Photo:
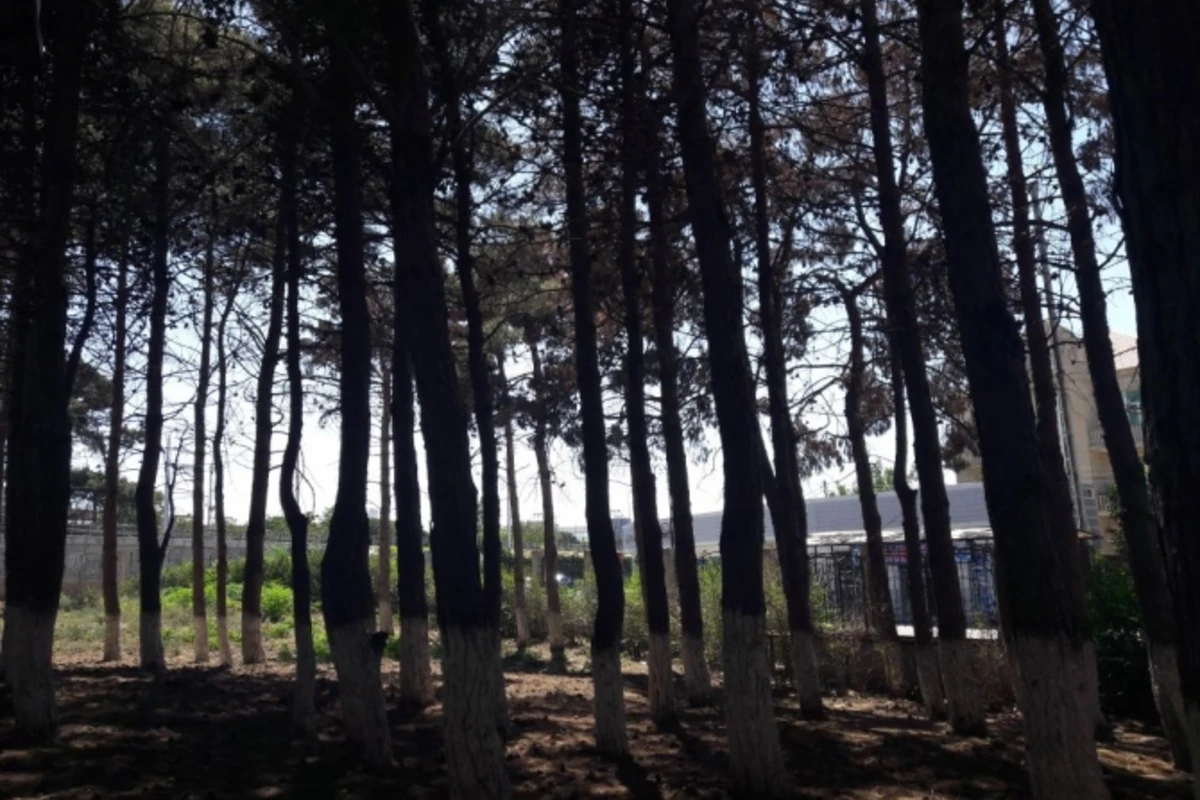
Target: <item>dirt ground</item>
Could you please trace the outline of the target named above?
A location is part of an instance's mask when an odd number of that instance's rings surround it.
[[[343,741],[336,713],[336,687],[331,670],[323,667],[318,687],[319,729],[315,742],[289,736],[290,665],[280,663],[233,671],[176,665],[156,682],[130,666],[102,666],[93,659],[73,658],[62,663],[59,677],[61,733],[56,746],[38,749],[14,748],[9,700],[0,698],[0,798],[92,799],[97,798],[439,798],[448,796],[437,704],[416,716],[390,713],[397,767],[382,773],[363,770]],[[659,731],[647,718],[644,665],[629,663],[626,672],[626,693],[633,759],[623,764],[605,760],[590,749],[591,688],[582,653],[574,653],[570,675],[547,676],[535,660],[509,660],[507,675],[512,731],[507,747],[508,770],[517,798],[729,798],[720,707],[683,710],[677,728]],[[828,698],[829,720],[817,723],[800,720],[796,707],[782,693],[778,700],[781,734],[798,798],[1026,798],[1019,720],[1012,713],[993,716],[988,739],[957,739],[943,725],[927,722],[912,703],[869,697]],[[1190,798],[1187,777],[1171,769],[1163,740],[1134,725],[1118,725],[1114,744],[1101,745],[1101,758],[1114,798]],[[392,680],[396,665],[384,662]]]

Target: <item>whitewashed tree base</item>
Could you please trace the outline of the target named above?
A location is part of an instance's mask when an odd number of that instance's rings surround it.
[[[725,670],[725,712],[732,779],[738,790],[755,797],[783,795],[787,782],[779,735],[775,720],[766,647],[765,622],[763,616],[750,616],[726,609],[723,614],[723,651]]]
[[[528,647],[530,640],[530,633],[527,610],[523,607],[515,607],[516,633],[516,644],[519,650],[523,650]]]
[[[390,595],[381,588],[379,605],[378,610],[378,630],[386,633],[391,637],[394,633],[394,624],[392,608],[390,600]]]
[[[233,659],[228,624],[228,620],[226,616],[218,616],[217,621],[217,627],[219,660],[222,667],[233,667]]]
[[[329,628],[327,634],[337,674],[340,705],[347,738],[359,748],[365,762],[379,766],[386,766],[392,763],[390,736],[387,724],[385,701],[380,674],[380,657],[373,647],[364,624],[349,624]]]
[[[142,612],[139,618],[139,643],[140,665],[142,669],[152,672],[160,672],[166,669],[162,639],[161,616],[160,612]]]
[[[207,664],[209,661],[209,651],[207,619],[203,616],[195,616],[194,621],[194,660],[196,664]]]
[[[509,796],[510,788],[504,765],[504,747],[494,723],[495,713],[493,665],[495,648],[493,632],[485,628],[467,630],[450,626],[443,630],[445,653],[443,660],[444,679],[443,702],[447,774],[450,780],[452,797],[464,800],[501,800]]]
[[[815,636],[811,632],[792,631],[790,637],[790,654],[794,686],[801,708],[803,716],[809,719],[823,719],[825,712],[821,691]]]
[[[1148,647],[1149,667],[1155,701],[1176,768],[1189,772],[1194,764],[1189,746],[1188,726],[1180,681],[1177,651],[1173,644],[1163,645],[1149,643]]]
[[[931,719],[940,720],[946,717],[945,697],[943,692],[937,654],[935,646],[931,644],[916,647],[916,665],[918,681],[922,702]]]
[[[401,618],[401,634],[399,658],[399,703],[408,706],[423,707],[431,703],[434,695],[430,659],[428,624],[425,617]]]
[[[562,671],[566,669],[565,650],[565,639],[561,614],[557,612],[549,612],[547,617],[548,637],[549,646],[551,651],[551,671]]]
[[[118,662],[122,658],[121,635],[121,615],[106,615],[105,622],[105,631],[103,657],[103,662]]]
[[[1022,689],[1020,693],[1026,741],[1026,759],[1034,796],[1040,800],[1063,800],[1067,798],[1087,798],[1091,800],[1107,800],[1109,793],[1103,782],[1094,740],[1095,704],[1090,695],[1087,659],[1082,647],[1073,646],[1064,638],[1017,635],[1009,640]]]
[[[292,713],[293,724],[297,730],[307,735],[314,734],[316,725],[315,692],[316,662],[311,625],[296,625],[295,630],[296,658],[295,693],[293,698]]]
[[[261,623],[261,616],[250,616],[243,612],[242,619],[242,659],[244,665],[260,664],[266,660],[266,655],[262,636]]]
[[[676,717],[670,638],[668,634],[652,633],[650,637],[648,659],[648,695],[651,719],[661,725],[673,723]]]
[[[621,757],[629,753],[625,714],[624,688],[619,649],[611,648],[600,650],[593,648],[591,653],[594,694],[594,730],[597,749],[607,755]]]
[[[688,703],[694,706],[708,705],[712,700],[711,679],[702,639],[684,634],[682,641],[681,650],[684,672],[684,683]]]
[[[887,693],[893,696],[899,696],[904,694],[905,688],[904,661],[899,642],[883,638],[878,641],[878,646],[883,668],[883,678]]]
[[[947,710],[947,718],[954,733],[964,736],[985,736],[987,731],[986,719],[978,688],[971,657],[969,641],[938,639],[938,656]]]
[[[53,736],[56,719],[52,656],[56,612],[27,609],[16,605],[6,608],[6,627],[4,639],[5,678],[10,688],[18,738],[32,742],[46,742]]]

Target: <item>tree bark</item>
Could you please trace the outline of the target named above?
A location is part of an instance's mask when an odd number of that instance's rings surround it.
[[[217,407],[213,446],[214,476],[214,508],[217,545],[216,590],[215,604],[216,608],[219,661],[223,667],[232,667],[233,660],[229,634],[227,612],[228,577],[227,529],[224,493],[224,448],[227,402],[227,377],[226,332],[228,320],[233,309],[240,280],[235,279],[234,285],[228,288],[225,306],[221,314],[216,335],[217,349]]]
[[[431,508],[433,520],[431,541],[439,623],[444,647],[444,715],[447,767],[453,795],[466,798],[503,798],[509,795],[502,742],[496,728],[496,645],[479,573],[475,498],[466,413],[459,400],[455,361],[450,341],[443,276],[435,240],[433,198],[436,177],[432,156],[428,85],[412,3],[381,4],[392,49],[391,91],[397,115],[390,126],[393,166],[391,196],[396,242],[403,242],[407,263],[397,265],[396,306],[402,308],[421,403],[422,427],[428,458]]]
[[[530,634],[526,596],[523,531],[516,474],[514,425],[511,399],[509,395],[507,377],[505,371],[505,357],[503,350],[497,356],[498,377],[500,384],[505,412],[504,425],[507,489],[510,511],[510,527],[514,564],[514,593],[513,602],[516,627],[516,644],[519,651],[523,651],[529,646]]]
[[[1102,48],[1116,135],[1116,193],[1122,216],[1138,317],[1142,401],[1146,416],[1146,457],[1153,491],[1144,507],[1135,493],[1131,502],[1121,489],[1122,522],[1131,546],[1130,559],[1140,596],[1149,547],[1146,538],[1156,525],[1174,616],[1178,663],[1193,766],[1200,763],[1200,547],[1196,535],[1198,469],[1194,454],[1200,451],[1200,430],[1194,422],[1200,389],[1200,370],[1194,357],[1199,343],[1194,312],[1200,294],[1195,277],[1200,274],[1200,210],[1195,187],[1200,184],[1200,127],[1188,110],[1200,92],[1200,80],[1194,67],[1194,43],[1200,35],[1200,9],[1189,3],[1167,4],[1149,10],[1138,4],[1093,0],[1092,9]],[[1102,423],[1111,455],[1115,446],[1127,451],[1129,443],[1114,409],[1109,414],[1115,430]],[[1153,654],[1154,639],[1169,632],[1150,632],[1161,616],[1140,597]],[[1138,546],[1140,562],[1133,560],[1134,530],[1143,531]],[[1084,299],[1081,274],[1081,301],[1095,314],[1099,304]],[[1167,665],[1154,674],[1159,681],[1171,673]],[[1131,472],[1127,480],[1137,490]]]
[[[201,336],[201,354],[194,407],[194,447],[192,525],[192,605],[194,624],[194,659],[197,664],[207,664],[209,659],[208,630],[205,595],[205,490],[204,479],[206,464],[206,421],[211,363],[211,333],[214,309],[214,231],[209,231],[203,270],[203,288]]]
[[[15,324],[9,415],[6,551],[6,587],[4,673],[10,687],[17,736],[37,742],[50,740],[56,727],[52,658],[54,629],[62,581],[69,499],[70,443],[69,398],[64,360],[69,298],[65,272],[65,251],[70,231],[70,216],[75,183],[75,158],[84,52],[90,26],[89,4],[62,0],[52,3],[60,24],[51,43],[54,61],[43,129],[36,211],[16,278],[10,324]],[[34,81],[30,73],[20,79]]]
[[[369,526],[366,509],[371,433],[370,400],[371,345],[364,257],[360,149],[360,138],[355,118],[356,89],[351,62],[353,50],[348,38],[362,22],[354,10],[330,2],[326,7],[330,52],[330,83],[327,97],[334,186],[334,222],[337,260],[337,290],[342,321],[340,386],[341,426],[338,485],[321,572],[321,596],[326,629],[338,677],[341,709],[346,733],[368,763],[386,765],[393,761],[380,673],[381,645],[371,635],[375,613],[368,562]]]
[[[1175,621],[1144,467],[1139,457],[1116,368],[1107,317],[1106,300],[1091,224],[1087,193],[1075,158],[1072,123],[1068,115],[1067,70],[1053,7],[1045,0],[1033,0],[1036,29],[1046,67],[1043,99],[1053,158],[1067,213],[1067,225],[1072,247],[1085,350],[1095,403],[1120,500],[1120,521],[1143,621],[1157,706],[1176,766],[1190,770],[1186,716],[1179,684],[1176,649]]]
[[[537,331],[531,325],[525,328],[525,341],[530,351],[532,366],[532,385],[535,395],[535,427],[533,440],[543,509],[544,585],[547,597],[547,618],[548,636],[551,655],[549,667],[551,672],[566,672],[565,644],[561,612],[561,601],[557,577],[557,542],[556,538],[552,475],[549,462],[549,444],[545,410],[546,400],[545,379],[541,362]]]
[[[160,544],[155,494],[162,444],[163,420],[163,365],[169,288],[168,259],[170,217],[170,146],[167,122],[161,120],[153,141],[154,180],[153,193],[154,215],[151,273],[153,290],[150,315],[150,329],[147,351],[146,406],[144,429],[144,452],[135,494],[138,532],[140,583],[140,625],[139,630],[140,662],[143,669],[153,672],[165,670],[161,630],[161,609],[160,586],[163,549]]]
[[[266,657],[261,629],[264,550],[266,526],[266,507],[270,480],[273,425],[274,394],[282,325],[287,254],[285,219],[281,213],[277,219],[272,264],[268,319],[256,389],[250,505],[246,529],[246,550],[241,619],[243,664],[261,663]]]
[[[596,576],[597,609],[591,644],[595,698],[595,731],[597,748],[615,756],[629,753],[620,665],[620,650],[624,611],[623,577],[610,512],[606,430],[591,292],[591,263],[583,167],[583,144],[579,63],[578,12],[576,0],[561,0],[559,6],[561,31],[560,54],[560,91],[563,130],[562,155],[566,187],[566,208],[575,328],[575,352],[583,444],[589,548]]]
[[[711,679],[704,648],[704,635],[686,450],[680,407],[678,379],[678,353],[674,340],[674,290],[668,233],[664,210],[664,193],[661,160],[661,134],[655,112],[647,97],[645,112],[648,141],[647,188],[646,197],[650,226],[652,305],[660,387],[660,410],[671,502],[671,520],[674,543],[674,560],[679,596],[685,690],[689,703],[694,706],[707,705],[712,699]]]
[[[392,588],[391,569],[392,530],[391,525],[390,428],[391,406],[391,369],[388,357],[381,357],[380,370],[382,409],[380,424],[380,466],[379,479],[380,495],[378,572],[376,588],[378,607],[378,630],[391,636],[394,631],[391,597]]]
[[[120,500],[120,459],[124,425],[125,403],[125,381],[129,293],[128,282],[128,246],[126,242],[117,265],[117,286],[114,301],[114,325],[112,393],[108,447],[105,460],[105,492],[102,516],[102,588],[105,618],[104,662],[121,661],[121,616],[118,577],[118,516]]]
[[[763,480],[758,457],[762,445],[743,330],[741,281],[730,251],[731,235],[716,173],[706,110],[707,93],[703,77],[695,0],[668,0],[668,9],[680,143],[688,195],[688,211],[701,270],[713,390],[724,457],[725,506],[720,539],[722,566],[723,653],[725,662],[726,712],[731,768],[738,789],[760,795],[780,794],[786,785],[786,772],[773,712],[769,670],[766,655],[763,579]]]
[[[1031,783],[1036,797],[1107,797],[1093,741],[1094,704],[1088,694],[1086,647],[1091,639],[1075,550],[1067,546],[1070,533],[1044,502],[1029,502],[1029,498],[1046,498],[1047,482],[1038,440],[1020,332],[1010,312],[991,216],[986,174],[970,106],[968,65],[959,0],[920,0],[919,11],[924,112],[938,202],[943,219],[950,277],[985,473],[985,494],[997,550],[997,582],[1004,633],[1018,671],[1018,695],[1022,702]]]
[[[85,230],[84,253],[85,295],[85,310],[79,328],[73,341],[66,365],[66,382],[68,397],[72,395],[78,370],[84,348],[94,326],[97,304],[97,262],[96,227],[96,209],[94,201],[90,206]]]
[[[866,441],[866,425],[862,415],[862,396],[866,367],[864,355],[865,343],[862,318],[858,295],[851,291],[844,291],[843,296],[850,331],[850,361],[845,390],[845,412],[866,542],[865,568],[868,630],[881,644],[886,679],[889,691],[896,693],[903,690],[903,668],[895,622],[895,613],[890,592],[882,534],[882,525],[874,483],[874,477]]]
[[[913,424],[914,451],[937,616],[939,661],[951,729],[961,735],[981,735],[987,728],[977,685],[967,657],[966,625],[951,533],[951,522],[942,466],[939,427],[929,385],[911,281],[899,188],[896,182],[886,76],[882,60],[876,4],[873,0],[863,0],[861,8],[864,24],[864,65],[868,80],[871,109],[870,118],[884,241],[881,255],[887,316],[898,343]]]

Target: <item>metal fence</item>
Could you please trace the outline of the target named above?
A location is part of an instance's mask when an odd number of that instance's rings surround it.
[[[809,554],[814,622],[827,627],[850,629],[865,629],[865,543],[810,546]],[[968,628],[995,630],[999,624],[999,613],[994,581],[994,548],[992,539],[958,539],[954,543],[955,559]],[[889,584],[898,626],[912,625],[911,598],[908,585],[908,560],[903,542],[888,542],[884,544]],[[922,542],[927,606],[935,626],[937,619],[927,552]]]

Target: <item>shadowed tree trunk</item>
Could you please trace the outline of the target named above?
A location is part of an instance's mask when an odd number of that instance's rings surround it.
[[[533,442],[538,472],[543,514],[544,584],[547,597],[547,621],[549,645],[551,653],[549,668],[551,672],[562,672],[566,671],[565,642],[562,622],[560,593],[557,578],[557,544],[555,528],[552,475],[549,462],[549,444],[545,410],[546,402],[546,391],[538,341],[538,332],[531,326],[526,326],[525,341],[530,351],[532,366],[532,384],[537,409]]]
[[[94,326],[97,303],[97,262],[96,227],[96,209],[94,201],[89,208],[84,237],[85,308],[67,360],[65,378],[69,399],[75,387],[75,380],[82,357],[83,350]]]
[[[1116,367],[1107,319],[1106,298],[1094,241],[1087,193],[1075,158],[1073,126],[1068,114],[1067,70],[1053,7],[1045,0],[1033,0],[1036,29],[1046,67],[1043,99],[1053,158],[1066,210],[1078,291],[1084,344],[1097,412],[1120,500],[1120,519],[1143,622],[1155,699],[1176,766],[1190,769],[1186,716],[1181,692],[1174,616],[1145,472],[1132,431]]]
[[[58,12],[58,24],[51,45],[54,61],[43,130],[36,211],[16,277],[10,322],[14,326],[9,416],[7,510],[5,565],[6,592],[4,661],[18,737],[34,741],[50,740],[55,728],[55,699],[52,662],[54,630],[62,581],[69,499],[70,449],[69,395],[64,361],[69,297],[65,274],[65,249],[69,238],[83,53],[92,17],[88,3],[60,0],[46,5]]]
[[[206,420],[211,363],[211,347],[214,294],[214,259],[213,248],[215,232],[209,230],[203,270],[203,303],[201,332],[201,354],[194,408],[194,445],[192,531],[192,605],[194,624],[194,659],[197,664],[207,664],[209,659],[209,650],[205,595],[205,488],[204,484],[206,447]]]
[[[346,733],[369,764],[390,765],[392,757],[380,671],[382,643],[370,634],[374,626],[374,606],[368,562],[369,526],[366,510],[371,434],[370,395],[371,350],[370,327],[364,259],[360,143],[355,117],[356,97],[350,38],[363,22],[355,10],[332,2],[325,7],[330,45],[330,81],[326,97],[332,159],[337,291],[341,314],[340,373],[341,435],[338,485],[325,552],[321,565],[321,598],[327,633],[337,674],[341,709]]]
[[[865,345],[862,317],[857,293],[843,290],[843,299],[849,323],[850,339],[850,361],[845,390],[845,412],[866,541],[865,569],[868,629],[881,643],[886,681],[891,692],[902,692],[903,668],[895,622],[895,613],[890,592],[882,534],[882,525],[874,483],[874,477],[866,441],[866,425],[861,411],[866,367],[864,355]]]
[[[523,531],[516,474],[514,425],[511,400],[509,396],[503,349],[497,356],[498,377],[500,384],[504,409],[504,431],[506,451],[506,470],[507,488],[510,510],[510,527],[514,564],[514,593],[513,602],[516,627],[516,644],[519,651],[524,651],[529,644],[530,634],[526,597]]]
[[[1200,402],[1200,365],[1195,357],[1200,344],[1195,312],[1200,299],[1200,200],[1200,127],[1192,110],[1200,91],[1200,77],[1195,68],[1195,43],[1200,37],[1200,8],[1190,3],[1166,4],[1149,9],[1140,4],[1093,0],[1092,9],[1102,48],[1116,135],[1116,192],[1121,210],[1137,310],[1142,399],[1146,415],[1146,453],[1153,493],[1144,506],[1139,497],[1141,475],[1118,473],[1124,527],[1130,542],[1130,558],[1151,648],[1164,653],[1163,632],[1150,630],[1161,623],[1161,607],[1140,596],[1149,579],[1149,534],[1156,525],[1174,614],[1178,664],[1193,766],[1200,763],[1200,541],[1194,532],[1200,504],[1196,489],[1200,476],[1200,431],[1195,414]],[[1108,452],[1131,450],[1125,420],[1113,408],[1100,412]],[[1084,283],[1098,278],[1083,273],[1076,250],[1082,306],[1097,324],[1102,318],[1102,306],[1094,285],[1084,297]],[[1166,659],[1161,657],[1155,680],[1166,681]],[[1142,533],[1135,561],[1133,531]],[[1128,500],[1121,480],[1127,480],[1134,499]],[[1089,366],[1094,370],[1092,350],[1088,345]],[[1059,144],[1052,138],[1057,160]],[[1087,214],[1082,206],[1072,213]],[[1113,455],[1115,473],[1119,455]]]
[[[392,51],[391,94],[396,114],[390,125],[393,171],[390,189],[396,241],[403,242],[407,260],[396,268],[407,275],[395,282],[397,308],[402,307],[421,404],[422,431],[428,459],[432,524],[431,542],[445,680],[443,701],[447,768],[453,796],[468,798],[504,798],[509,794],[502,741],[497,731],[497,645],[479,573],[475,499],[466,413],[459,399],[454,355],[451,346],[443,275],[435,239],[433,197],[436,176],[432,156],[428,86],[412,4],[406,0],[381,7]],[[436,28],[440,20],[425,20]]]
[[[114,301],[114,326],[112,392],[108,446],[105,461],[105,492],[102,516],[102,588],[105,617],[105,633],[103,661],[109,662],[121,660],[121,616],[118,580],[118,547],[117,532],[120,497],[120,458],[125,409],[125,381],[129,293],[128,282],[128,246],[126,242],[117,265],[117,286]]]
[[[304,406],[299,303],[303,266],[297,203],[298,179],[297,171],[298,128],[301,123],[300,90],[293,82],[291,102],[286,112],[280,153],[281,183],[280,212],[283,219],[287,253],[286,290],[286,368],[288,383],[288,427],[279,480],[279,500],[290,534],[291,576],[296,664],[295,686],[292,707],[292,720],[296,729],[309,736],[315,732],[315,693],[316,663],[312,625],[310,568],[308,558],[308,518],[301,510],[295,494],[296,473],[302,438]],[[286,43],[291,53],[292,80],[296,81],[298,58],[294,43]]]
[[[720,539],[722,570],[723,653],[725,664],[726,715],[731,767],[737,788],[762,796],[785,791],[786,773],[774,716],[766,648],[763,583],[763,477],[759,460],[762,444],[743,330],[741,281],[730,251],[730,229],[717,179],[706,111],[707,92],[703,79],[695,0],[668,0],[668,9],[680,143],[687,187],[688,211],[701,270],[713,390],[724,457],[725,506]]]
[[[378,605],[378,629],[391,636],[394,631],[391,596],[392,587],[391,574],[392,525],[391,521],[390,432],[391,404],[391,374],[390,361],[386,355],[381,355],[380,370],[382,409],[380,425],[380,468],[379,479],[380,495],[378,572],[376,590]]]
[[[944,224],[949,273],[985,473],[985,494],[996,545],[997,581],[1004,635],[1017,669],[1017,687],[1025,722],[1027,762],[1034,794],[1040,798],[1076,797],[1107,798],[1093,740],[1095,706],[1088,689],[1086,646],[1090,639],[1077,552],[1069,543],[1070,533],[1045,502],[1047,490],[1020,332],[1010,312],[989,206],[987,179],[971,109],[961,3],[956,0],[921,0],[918,6],[922,61],[923,104],[937,197]]]
[[[929,385],[908,264],[908,255],[899,188],[896,182],[886,77],[880,49],[879,25],[874,0],[863,0],[861,7],[864,27],[864,67],[867,74],[871,108],[870,114],[882,229],[885,235],[881,255],[887,316],[897,341],[913,421],[914,451],[938,624],[938,653],[948,717],[953,731],[962,735],[983,734],[987,727],[977,684],[970,663],[961,593],[951,534],[951,523],[941,459],[940,433]]]
[[[562,157],[566,187],[566,208],[575,328],[575,353],[582,431],[589,547],[596,576],[597,608],[591,643],[592,673],[595,696],[595,732],[597,749],[613,755],[629,753],[620,658],[620,650],[624,611],[623,577],[610,513],[607,442],[591,287],[591,256],[588,239],[587,202],[583,171],[583,137],[580,107],[579,44],[577,0],[560,0],[560,93],[562,112]]]
[[[635,259],[637,224],[639,121],[637,105],[641,92],[635,82],[637,54],[634,43],[634,0],[620,0],[618,13],[621,85],[620,122],[621,193],[620,197],[618,259],[622,285],[627,343],[625,362],[625,402],[635,523],[638,529],[639,562],[649,638],[648,671],[648,692],[651,718],[660,725],[669,724],[676,718],[671,661],[670,623],[663,550],[663,534],[659,520],[646,417],[643,317],[641,302],[643,276]]]
[[[228,320],[234,306],[240,279],[235,279],[233,285],[227,290],[226,303],[219,320],[216,334],[217,350],[217,376],[218,380],[216,421],[213,442],[214,480],[214,506],[217,553],[215,607],[216,605],[218,647],[220,665],[227,667],[232,666],[233,662],[227,615],[228,572],[227,533],[224,492],[224,448],[227,402],[227,377],[226,332]]]
[[[674,340],[674,290],[667,225],[664,215],[664,193],[660,151],[661,145],[658,118],[646,97],[644,113],[647,130],[647,187],[646,196],[650,225],[652,303],[660,389],[661,424],[667,465],[674,547],[674,561],[680,602],[681,650],[687,699],[691,705],[705,705],[711,702],[711,680],[704,649],[704,636],[686,449],[681,418],[678,379],[678,354]]]
[[[931,718],[938,719],[945,717],[945,702],[927,602],[924,574],[924,557],[922,553],[916,491],[908,484],[908,421],[904,390],[904,376],[894,329],[889,329],[889,343],[891,355],[893,405],[895,414],[895,455],[893,463],[893,485],[901,509],[907,567],[906,573],[916,650],[916,669],[921,699]]]
[[[760,105],[762,64],[756,26],[752,25],[746,48],[751,176],[754,194],[754,228],[760,313],[775,469],[771,473],[764,472],[764,481],[771,481],[776,501],[772,509],[777,551],[786,596],[790,642],[791,669],[801,708],[806,717],[816,719],[824,717],[810,604],[807,558],[807,515],[800,483],[794,431],[787,390],[787,367],[780,320],[781,306],[776,268],[772,261],[767,186],[765,130]],[[764,469],[770,460],[763,459]]]
[[[282,213],[277,220],[272,265],[268,323],[256,387],[250,506],[246,529],[246,550],[241,619],[243,664],[261,663],[266,657],[261,630],[264,545],[266,526],[266,513],[271,465],[271,451],[273,428],[274,393],[281,335],[286,274],[286,233]]]
[[[162,562],[166,541],[160,546],[155,495],[162,444],[163,420],[163,365],[168,297],[170,282],[168,271],[168,240],[170,224],[170,142],[166,121],[160,121],[153,143],[154,181],[153,192],[154,214],[151,272],[153,290],[150,314],[150,330],[147,349],[146,398],[143,457],[135,495],[138,537],[140,583],[139,588],[140,610],[139,644],[141,668],[154,672],[165,669],[162,641],[160,583]]]

